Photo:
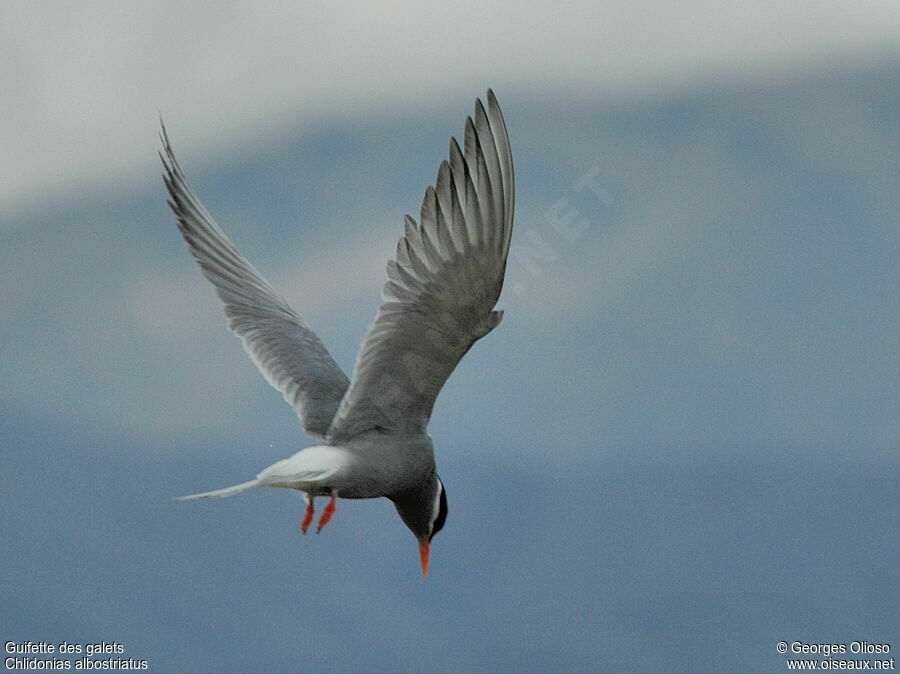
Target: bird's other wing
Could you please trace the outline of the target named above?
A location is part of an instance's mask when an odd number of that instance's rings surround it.
[[[349,383],[347,378],[317,336],[301,318],[240,253],[194,194],[176,160],[164,126],[160,134],[165,152],[160,154],[165,170],[163,177],[171,199],[169,203],[177,218],[179,229],[207,279],[213,284],[224,305],[230,329],[241,338],[245,349],[269,383],[283,394],[285,400],[295,408],[307,433],[320,439],[326,435]]]
[[[423,432],[429,420],[436,397],[454,368],[473,343],[498,325],[503,313],[492,310],[501,292],[512,231],[514,204],[513,165],[505,123],[493,92],[488,90],[486,107],[477,99],[474,118],[467,118],[463,149],[451,138],[449,158],[441,163],[435,184],[426,190],[419,223],[406,215],[405,231],[397,246],[396,259],[388,262],[382,303],[358,356],[353,377],[329,432],[330,441],[337,442],[373,428],[390,432]]]

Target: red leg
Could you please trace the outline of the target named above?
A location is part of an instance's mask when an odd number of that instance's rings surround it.
[[[306,534],[314,516],[314,499],[310,496],[306,496],[307,506],[300,528],[303,534]]]
[[[329,522],[336,508],[336,492],[332,489],[330,500],[323,512],[317,528],[317,533],[319,533],[324,526]]]

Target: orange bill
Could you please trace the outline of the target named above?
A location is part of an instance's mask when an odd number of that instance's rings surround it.
[[[419,548],[420,558],[423,577],[427,577],[429,564],[430,552],[430,542],[427,540],[420,542]]]

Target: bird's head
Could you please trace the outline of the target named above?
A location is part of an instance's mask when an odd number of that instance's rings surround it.
[[[448,510],[446,494],[444,487],[438,476],[434,474],[432,478],[421,488],[412,489],[391,497],[401,518],[418,540],[421,565],[423,576],[427,576],[430,556],[430,543],[435,534],[440,531],[445,522]]]

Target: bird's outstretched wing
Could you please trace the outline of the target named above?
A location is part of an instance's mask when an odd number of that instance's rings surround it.
[[[348,380],[315,333],[240,253],[194,194],[176,160],[164,126],[161,135],[164,152],[160,154],[165,170],[163,177],[171,199],[169,203],[177,218],[179,229],[207,279],[213,284],[225,307],[230,329],[240,337],[247,352],[269,383],[283,394],[285,400],[295,408],[307,433],[318,438],[325,437],[348,385]]]
[[[389,260],[381,307],[358,355],[353,377],[328,434],[333,443],[373,428],[390,432],[423,432],[428,423],[436,396],[462,357],[475,342],[499,324],[503,312],[492,311],[502,288],[513,223],[514,181],[512,160],[506,127],[493,91],[487,90],[487,108],[477,99],[474,118],[467,118],[463,149],[451,138],[449,158],[441,163],[434,186],[426,190],[419,223],[406,215],[404,234],[397,245],[396,260]]]

